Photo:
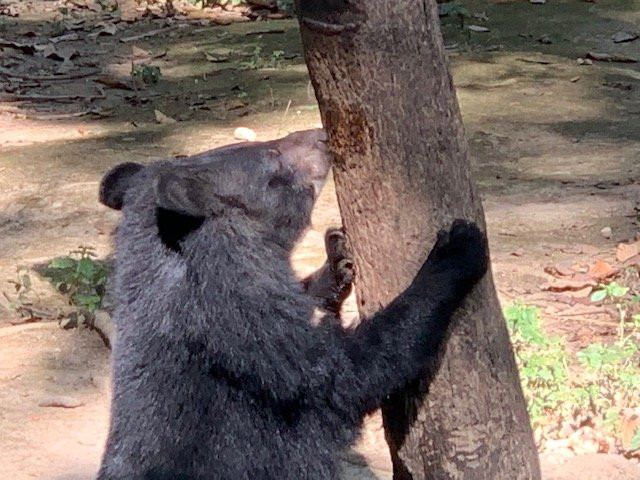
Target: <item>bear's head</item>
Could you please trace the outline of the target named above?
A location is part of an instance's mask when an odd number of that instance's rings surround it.
[[[225,226],[241,228],[247,236],[268,238],[289,249],[309,224],[311,211],[329,171],[331,163],[324,132],[320,129],[292,133],[278,140],[235,144],[185,158],[169,161],[163,161],[144,166],[134,163],[123,163],[110,170],[103,178],[100,185],[100,201],[108,207],[123,211],[126,219],[154,228],[163,244],[173,251],[180,252],[182,243],[207,222],[218,225],[217,231],[223,232]]]

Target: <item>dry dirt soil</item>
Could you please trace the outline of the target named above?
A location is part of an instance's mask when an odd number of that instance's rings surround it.
[[[252,127],[260,141],[319,124],[318,110],[310,90],[295,21],[244,22],[218,27],[207,19],[142,18],[128,24],[109,14],[82,7],[91,1],[0,1],[0,291],[12,298],[17,267],[38,265],[82,245],[91,245],[102,258],[111,252],[110,235],[119,217],[96,201],[98,181],[107,168],[124,161],[148,162],[163,157],[195,153],[234,141],[233,132],[237,126]],[[605,308],[592,306],[578,298],[542,290],[549,281],[545,266],[589,266],[598,258],[615,264],[615,246],[638,236],[640,202],[640,64],[614,61],[577,62],[589,52],[640,58],[640,41],[613,43],[615,32],[640,30],[640,1],[566,1],[535,5],[524,2],[464,2],[474,16],[466,22],[487,27],[490,32],[461,31],[456,19],[443,18],[443,30],[488,222],[494,276],[503,304],[518,299],[541,307],[548,330],[566,335],[574,347],[613,336],[617,319]],[[68,311],[66,300],[32,274],[34,308],[39,321],[30,323],[10,310],[8,298],[0,297],[0,479],[91,479],[99,462],[108,420],[109,352],[96,334],[88,329],[61,330],[55,317]],[[560,465],[543,455],[545,479],[640,479],[639,467],[617,455],[578,457]],[[347,455],[345,478],[392,478],[379,418],[372,416],[355,453]],[[322,235],[325,227],[340,223],[332,182],[328,183],[316,210],[313,227],[292,260],[302,275],[323,262]],[[156,65],[163,74],[156,84],[131,77],[132,65]],[[346,318],[356,314],[351,303]]]

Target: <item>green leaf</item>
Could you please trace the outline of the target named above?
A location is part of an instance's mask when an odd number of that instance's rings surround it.
[[[54,269],[63,269],[74,268],[77,261],[69,257],[59,257],[54,259],[50,262],[48,267]]]
[[[80,294],[75,296],[75,300],[77,304],[86,308],[92,312],[96,310],[100,305],[101,301],[101,297],[97,295],[86,295]]]
[[[607,291],[603,289],[601,290],[597,290],[591,294],[590,300],[593,302],[599,302],[604,300],[607,296]]]
[[[619,285],[615,285],[612,289],[610,294],[614,297],[622,297],[628,293],[629,289],[629,287],[623,287]]]
[[[632,437],[629,448],[630,451],[640,450],[640,427],[636,429],[636,430],[633,437]]]
[[[77,268],[77,272],[87,279],[91,279],[95,272],[95,264],[91,259],[87,258],[83,258],[78,261]]]

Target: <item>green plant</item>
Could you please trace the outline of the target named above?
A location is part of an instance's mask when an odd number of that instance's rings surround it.
[[[614,344],[594,343],[580,350],[573,356],[569,353],[562,337],[545,335],[537,308],[519,302],[505,308],[505,316],[512,340],[532,424],[535,430],[557,435],[563,423],[579,413],[586,415],[611,435],[619,434],[621,413],[623,409],[637,407],[640,403],[640,313],[627,318],[627,307],[621,303],[619,310],[621,314],[618,329],[619,334]],[[620,298],[628,293],[626,287],[609,287],[608,298]],[[630,452],[640,447],[640,431],[634,434]]]
[[[278,9],[283,12],[291,14],[294,10],[294,4],[293,0],[277,0],[276,4],[277,4]]]
[[[634,434],[634,435],[631,440],[629,450],[632,451],[640,450],[640,428],[638,428]]]
[[[620,408],[637,406],[640,401],[640,350],[638,343],[640,336],[640,315],[635,315],[631,318],[631,322],[627,322],[625,316],[621,315],[618,328],[619,336],[615,343],[611,345],[600,343],[594,343],[584,348],[577,353],[577,358],[584,371],[584,381],[593,386],[590,398],[590,402],[594,411],[602,414],[605,420],[603,425],[611,432],[616,431]]]
[[[626,295],[629,292],[630,288],[625,286],[620,285],[616,282],[612,282],[608,284],[603,284],[599,286],[599,288],[592,293],[590,298],[592,302],[598,302],[602,301],[606,299],[614,299],[612,300],[620,299]]]
[[[544,334],[538,308],[517,303],[505,309],[505,314],[520,372],[522,385],[528,404],[529,414],[534,425],[546,423],[545,419],[550,416],[565,417],[569,415],[576,404],[583,404],[588,397],[572,388],[570,378],[569,362],[564,340],[560,337],[549,337]]]
[[[159,67],[146,64],[141,64],[133,65],[133,63],[130,74],[133,80],[138,80],[138,84],[145,85],[157,84],[161,76],[161,71]]]
[[[267,58],[263,57],[263,48],[260,46],[255,46],[252,54],[249,60],[245,62],[241,62],[238,66],[240,70],[254,70],[266,68],[282,68],[285,52],[281,50],[274,50]]]
[[[16,280],[8,280],[9,284],[13,285],[14,291],[14,295],[10,297],[7,293],[3,292],[4,296],[8,302],[9,309],[19,314],[23,317],[34,317],[32,309],[33,303],[33,292],[31,279],[28,268],[24,266],[18,266],[16,270]]]
[[[52,260],[44,270],[43,274],[53,283],[57,290],[68,295],[71,304],[92,312],[99,308],[102,302],[105,287],[110,270],[102,262],[98,262],[93,259],[96,255],[92,247],[80,246],[77,250],[71,251],[68,256],[59,257]]]

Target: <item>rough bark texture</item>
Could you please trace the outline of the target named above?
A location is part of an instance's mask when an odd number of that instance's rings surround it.
[[[435,0],[388,1],[384,0],[299,0],[297,4],[306,59],[336,162],[334,169],[338,198],[345,227],[353,249],[358,274],[356,288],[360,311],[366,317],[386,304],[409,284],[433,244],[436,232],[456,218],[468,218],[484,226],[484,216],[478,193],[471,179],[468,149],[440,32]],[[461,309],[437,375],[431,380],[429,375],[388,400],[383,407],[386,434],[394,460],[394,479],[441,479],[534,480],[540,477],[536,451],[511,347],[490,272]]]

